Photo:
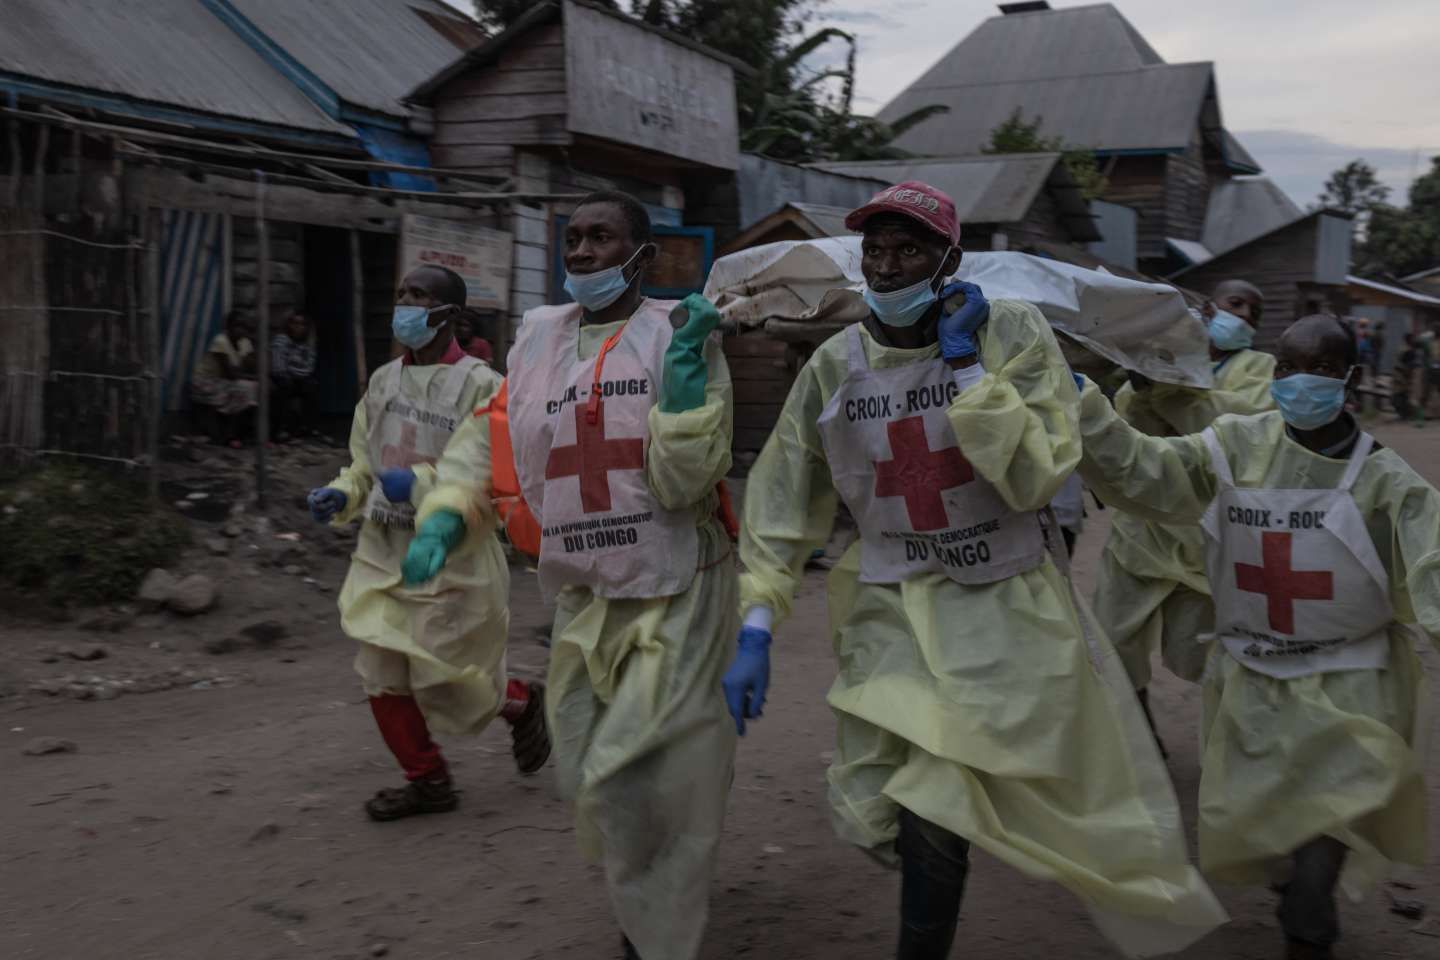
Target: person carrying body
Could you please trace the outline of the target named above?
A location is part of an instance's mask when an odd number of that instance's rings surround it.
[[[453,315],[465,301],[465,282],[449,269],[423,265],[404,277],[394,310],[393,333],[406,352],[375,371],[354,414],[350,437],[351,465],[327,486],[313,490],[308,499],[315,520],[339,525],[362,519],[361,533],[339,601],[342,630],[360,644],[355,664],[384,741],[399,762],[408,783],[402,788],[381,790],[365,806],[373,820],[453,810],[458,801],[445,759],[430,734],[476,734],[498,714],[510,722],[516,763],[523,774],[538,771],[549,755],[541,685],[506,679],[504,655],[508,622],[508,568],[497,538],[489,496],[489,463],[475,446],[455,444],[453,434],[499,387],[502,379],[484,363],[461,353],[452,333]],[[443,575],[424,577],[442,562]]]
[[[577,302],[527,311],[510,354],[503,403],[509,446],[523,502],[505,507],[512,543],[525,544],[524,526],[537,540],[541,591],[557,599],[546,700],[562,795],[574,802],[578,842],[586,857],[603,865],[626,956],[654,960],[692,960],[698,954],[708,914],[708,894],[733,768],[735,737],[719,686],[739,620],[731,540],[717,518],[720,482],[731,464],[732,389],[720,344],[709,335],[720,318],[709,302],[695,295],[679,303],[680,329],[671,329],[676,302],[647,299],[640,290],[656,252],[645,207],[625,193],[598,192],[580,200],[565,231],[566,290]],[[455,442],[475,442],[482,431],[467,425]]]
[[[1154,522],[1120,511],[1115,517],[1102,556],[1093,605],[1099,623],[1116,648],[1149,718],[1148,691],[1152,653],[1158,648],[1168,669],[1183,679],[1197,683],[1207,650],[1197,638],[1212,631],[1213,607],[1204,570],[1204,537],[1197,526]],[[1251,414],[1273,409],[1269,388],[1275,358],[1250,347],[1264,311],[1262,294],[1256,287],[1239,279],[1220,282],[1201,311],[1208,324],[1215,383],[1209,390],[1151,382],[1136,373],[1114,396],[1114,406],[1121,417],[1141,431],[1154,436],[1175,436],[1199,432],[1224,413]]]
[[[988,304],[977,286],[941,283],[960,264],[960,229],[952,199],[930,185],[909,181],[887,189],[847,217],[846,226],[863,234],[861,266],[871,315],[823,343],[799,373],[776,426],[747,479],[741,539],[743,630],[724,688],[738,728],[761,712],[768,683],[771,631],[787,617],[807,558],[828,536],[839,497],[854,515],[861,534],[829,576],[830,617],[840,670],[827,698],[838,720],[837,748],[828,775],[830,804],[839,836],[901,869],[899,959],[946,958],[954,938],[972,844],[1035,877],[1059,882],[1080,896],[1104,933],[1131,957],[1176,951],[1223,922],[1225,915],[1187,858],[1175,796],[1134,697],[1107,641],[1087,623],[1065,572],[1064,549],[1046,506],[1080,459],[1075,385],[1051,329],[1034,305],[1001,299]]]
[[[1085,479],[1105,499],[1147,516],[1200,523],[1206,539],[1206,563],[1216,605],[1215,636],[1205,673],[1198,843],[1202,870],[1220,881],[1247,884],[1274,882],[1283,890],[1279,912],[1290,958],[1325,958],[1340,934],[1333,895],[1338,882],[1355,899],[1394,861],[1419,865],[1425,860],[1426,790],[1423,781],[1426,688],[1414,645],[1421,633],[1440,638],[1440,495],[1393,451],[1380,447],[1344,408],[1348,394],[1358,385],[1357,346],[1346,324],[1321,314],[1296,321],[1280,339],[1272,390],[1279,412],[1221,418],[1200,435],[1152,439],[1127,426],[1088,385],[1082,403]]]

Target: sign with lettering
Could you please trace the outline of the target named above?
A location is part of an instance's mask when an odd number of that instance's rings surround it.
[[[513,246],[513,235],[507,232],[464,222],[407,214],[402,219],[398,277],[403,278],[410,270],[423,265],[435,265],[449,268],[461,276],[467,285],[467,307],[503,313],[508,310]]]
[[[737,170],[739,159],[738,128],[733,67],[627,19],[567,1],[564,16],[569,130],[726,170]]]

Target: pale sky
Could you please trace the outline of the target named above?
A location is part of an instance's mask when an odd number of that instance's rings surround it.
[[[1223,120],[1270,176],[1302,207],[1314,202],[1328,173],[1352,159],[1364,157],[1394,190],[1390,201],[1402,203],[1413,172],[1428,170],[1430,156],[1440,154],[1440,0],[1115,0],[1118,9],[1168,62],[1214,61]],[[858,93],[866,99],[856,107],[874,111],[911,83],[984,19],[1000,12],[989,0],[829,0],[825,20],[859,35]],[[1068,0],[1050,0],[1056,8],[1079,5]]]
[[[1271,177],[1303,208],[1314,202],[1328,173],[1355,158],[1366,158],[1392,188],[1391,202],[1405,203],[1405,189],[1415,173],[1429,170],[1429,158],[1440,153],[1440,0],[1115,0],[1115,5],[1168,62],[1214,61],[1223,119]],[[921,74],[984,19],[1000,11],[988,0],[825,0],[817,25],[836,25],[859,35],[858,90],[860,112],[874,112]],[[1050,0],[1055,7],[1080,5],[1069,0]],[[472,9],[466,0],[450,0],[456,8]]]

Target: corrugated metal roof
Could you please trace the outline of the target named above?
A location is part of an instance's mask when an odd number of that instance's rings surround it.
[[[828,172],[875,178],[890,184],[913,179],[928,183],[946,192],[954,200],[961,223],[1003,223],[1019,221],[1025,217],[1039,192],[1046,184],[1060,156],[1054,152],[899,161],[827,162],[813,165]]]
[[[1300,218],[1303,212],[1268,178],[1245,178],[1218,182],[1211,188],[1202,239],[1203,245],[1215,256]]]
[[[409,113],[400,101],[412,90],[457,58],[462,50],[424,19],[419,11],[457,21],[462,19],[460,12],[438,0],[228,0],[232,6],[347,103],[400,118]]]
[[[897,139],[895,145],[920,155],[952,155],[978,152],[989,144],[991,131],[1019,109],[1027,122],[1039,117],[1042,136],[1061,136],[1066,146],[1103,150],[1183,150],[1190,142],[1196,127],[1200,106],[1210,86],[1212,70],[1208,62],[1146,68],[1087,76],[944,88],[909,87],[879,113],[880,120],[893,120],[913,110],[936,103],[949,105],[949,112],[924,121]]]
[[[897,139],[897,146],[924,155],[954,155],[978,152],[989,140],[990,131],[1019,107],[1028,121],[1040,115],[1042,134],[1063,136],[1066,144],[1104,150],[1182,149],[1189,144],[1213,75],[1211,63],[1168,65],[1111,4],[1095,5],[994,17],[985,21],[879,113],[880,119],[891,120],[929,103],[949,104],[951,112],[928,120]]]
[[[1176,252],[1186,259],[1191,267],[1205,263],[1214,258],[1214,254],[1202,243],[1195,241],[1166,237],[1167,244]]]
[[[1351,275],[1345,277],[1347,283],[1359,286],[1428,306],[1440,307],[1440,298],[1421,294],[1414,291]]]
[[[254,122],[353,136],[351,129],[331,119],[196,0],[3,0],[3,25],[0,29],[0,71],[123,97]]]
[[[788,206],[800,212],[816,229],[823,236],[845,236],[851,233],[844,225],[844,220],[851,208],[827,205],[792,202]]]

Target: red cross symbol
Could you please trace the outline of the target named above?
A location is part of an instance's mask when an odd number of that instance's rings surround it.
[[[923,418],[918,415],[887,423],[887,432],[894,459],[875,463],[875,497],[903,497],[912,528],[916,531],[944,529],[949,523],[942,498],[942,491],[973,482],[974,469],[956,446],[934,451],[930,449]]]
[[[545,476],[547,480],[571,476],[579,476],[582,510],[586,513],[610,511],[612,502],[607,474],[613,470],[641,469],[644,465],[643,439],[606,439],[603,401],[599,404],[599,414],[593,423],[589,422],[584,404],[573,405],[577,443],[568,446],[552,448],[547,464]]]
[[[1289,635],[1294,635],[1294,600],[1333,600],[1333,573],[1326,571],[1296,571],[1291,568],[1292,534],[1288,532],[1263,532],[1262,537],[1262,566],[1236,562],[1236,583],[1239,590],[1266,595],[1269,625],[1272,630]]]
[[[398,445],[390,444],[383,445],[381,451],[381,466],[386,469],[410,467],[417,463],[433,463],[434,459],[418,455],[416,451],[418,441],[416,424],[404,421],[401,425],[401,437]]]

